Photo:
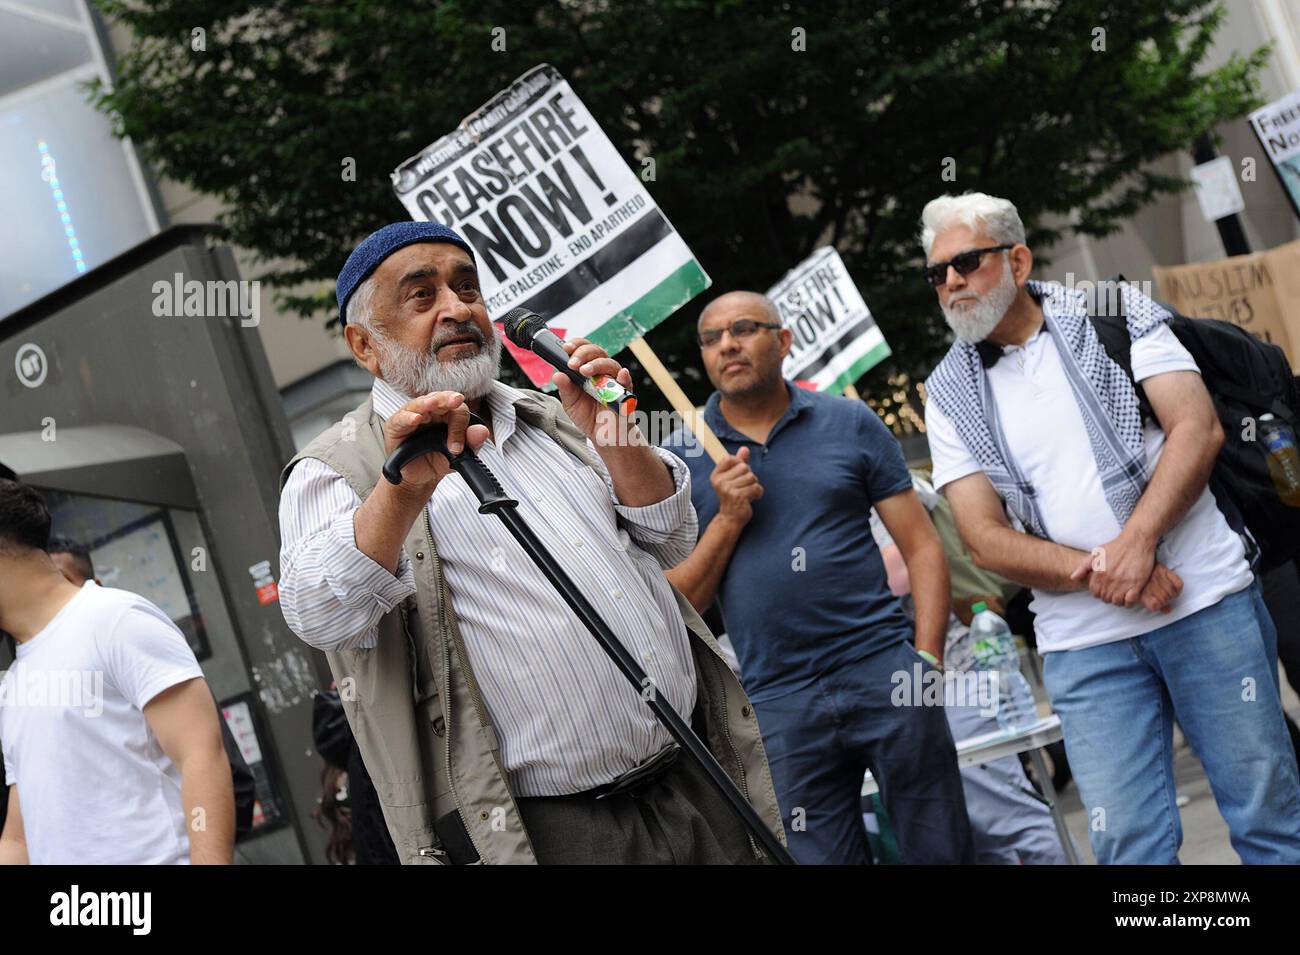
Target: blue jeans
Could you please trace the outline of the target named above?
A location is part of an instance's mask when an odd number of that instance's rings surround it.
[[[973,863],[971,834],[953,740],[941,706],[896,706],[891,702],[895,672],[911,674],[916,664],[931,669],[908,643],[900,643],[823,674],[810,685],[774,700],[754,703],[792,854],[802,864],[867,864],[872,861],[862,817],[860,792],[867,768],[880,783],[882,801],[893,825],[903,863]]]
[[[1256,584],[1186,618],[1140,636],[1079,650],[1046,653],[1043,670],[1045,686],[1061,719],[1068,758],[1088,814],[1091,846],[1099,864],[1176,864],[1183,836],[1175,791],[1172,732],[1175,717],[1201,761],[1235,849],[1244,863],[1300,863],[1300,782],[1283,717],[1277,680],[1276,633]]]

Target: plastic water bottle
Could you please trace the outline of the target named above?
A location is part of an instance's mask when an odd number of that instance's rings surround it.
[[[1297,448],[1296,435],[1287,422],[1276,419],[1270,412],[1259,416],[1259,436],[1266,450],[1268,470],[1281,499],[1290,506],[1300,507],[1300,452]]]
[[[1028,682],[1020,670],[1018,651],[1008,625],[1000,616],[990,610],[985,602],[977,602],[972,607],[974,614],[970,627],[976,668],[984,670],[996,670],[999,675],[996,719],[1000,727],[1007,732],[1014,732],[1037,721],[1036,704]]]

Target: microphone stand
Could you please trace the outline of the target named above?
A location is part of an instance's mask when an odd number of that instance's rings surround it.
[[[518,502],[508,496],[490,471],[466,445],[462,453],[453,456],[446,447],[446,426],[439,424],[424,428],[402,443],[383,464],[383,476],[392,484],[401,484],[401,468],[416,457],[433,451],[443,455],[480,501],[479,513],[496,515],[646,702],[673,738],[704,771],[715,789],[728,803],[763,849],[781,864],[797,864],[786,848],[771,832],[701,740],[665,698],[653,690],[647,700],[644,688],[654,683],[611,630],[516,510]]]

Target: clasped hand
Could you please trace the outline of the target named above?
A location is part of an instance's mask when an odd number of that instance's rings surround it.
[[[1178,575],[1155,559],[1155,544],[1141,539],[1134,534],[1122,532],[1117,538],[1095,549],[1081,561],[1071,574],[1070,579],[1077,582],[1087,579],[1092,596],[1109,604],[1131,608],[1140,605],[1153,612],[1170,613],[1173,601],[1181,594],[1183,583]]]

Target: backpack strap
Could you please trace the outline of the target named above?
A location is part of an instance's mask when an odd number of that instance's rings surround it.
[[[1088,317],[1108,356],[1117,365],[1124,371],[1135,391],[1143,421],[1154,420],[1155,415],[1142,387],[1134,378],[1131,357],[1132,342],[1128,330],[1121,288],[1124,278],[1121,274],[1095,284],[1088,293],[1087,305]]]

